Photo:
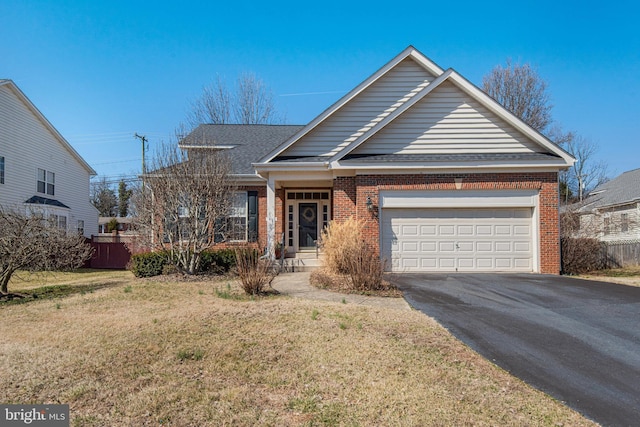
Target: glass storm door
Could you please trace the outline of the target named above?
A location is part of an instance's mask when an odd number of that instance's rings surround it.
[[[308,249],[315,248],[318,235],[317,203],[299,203],[298,208],[299,218],[298,216],[299,234],[299,249]]]

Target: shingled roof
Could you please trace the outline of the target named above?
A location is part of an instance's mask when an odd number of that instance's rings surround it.
[[[601,185],[592,191],[590,196],[585,201],[585,206],[580,210],[590,210],[608,206],[620,205],[640,201],[640,168],[625,172],[616,178]]]
[[[201,124],[180,142],[180,146],[186,148],[217,148],[226,150],[232,163],[233,174],[256,174],[251,164],[257,162],[268,153],[294,135],[304,127],[300,125],[252,125],[230,124]]]

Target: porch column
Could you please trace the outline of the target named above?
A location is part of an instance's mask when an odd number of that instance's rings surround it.
[[[275,202],[275,179],[270,175],[267,182],[267,216],[266,220],[267,230],[267,252],[273,257],[275,253],[275,244],[276,240],[275,231],[275,223],[276,219],[275,210],[276,209]]]

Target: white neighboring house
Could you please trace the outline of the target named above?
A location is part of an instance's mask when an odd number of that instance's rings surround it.
[[[603,184],[593,190],[578,211],[580,215],[580,234],[595,237],[604,242],[615,243],[640,242],[640,169],[635,169],[624,173],[614,179]]]
[[[90,180],[96,173],[15,84],[12,80],[0,79],[0,205],[6,209],[16,209],[26,213],[39,212],[56,219],[59,226],[71,231],[77,231],[88,237],[98,232],[98,212],[91,203],[89,194]]]

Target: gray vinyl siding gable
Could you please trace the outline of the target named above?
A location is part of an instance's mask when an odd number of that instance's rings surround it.
[[[411,58],[406,58],[382,76],[375,82],[328,117],[314,129],[304,136],[280,155],[287,156],[332,156],[340,151],[395,110],[414,95],[418,91],[436,78]]]
[[[541,147],[517,131],[511,126],[468,95],[452,83],[446,81],[438,87],[354,150],[352,154],[441,154],[504,153],[526,153],[543,151]]]
[[[84,220],[85,237],[98,232],[98,214],[91,204],[89,198],[89,172],[63,145],[49,129],[33,112],[8,86],[0,86],[0,156],[5,157],[5,183],[0,188],[0,203],[3,207],[24,210],[24,202],[33,196],[40,196],[55,199],[68,206],[70,210],[66,210],[68,230],[75,230],[78,220]],[[37,192],[37,172],[38,168],[55,173],[55,196]]]

